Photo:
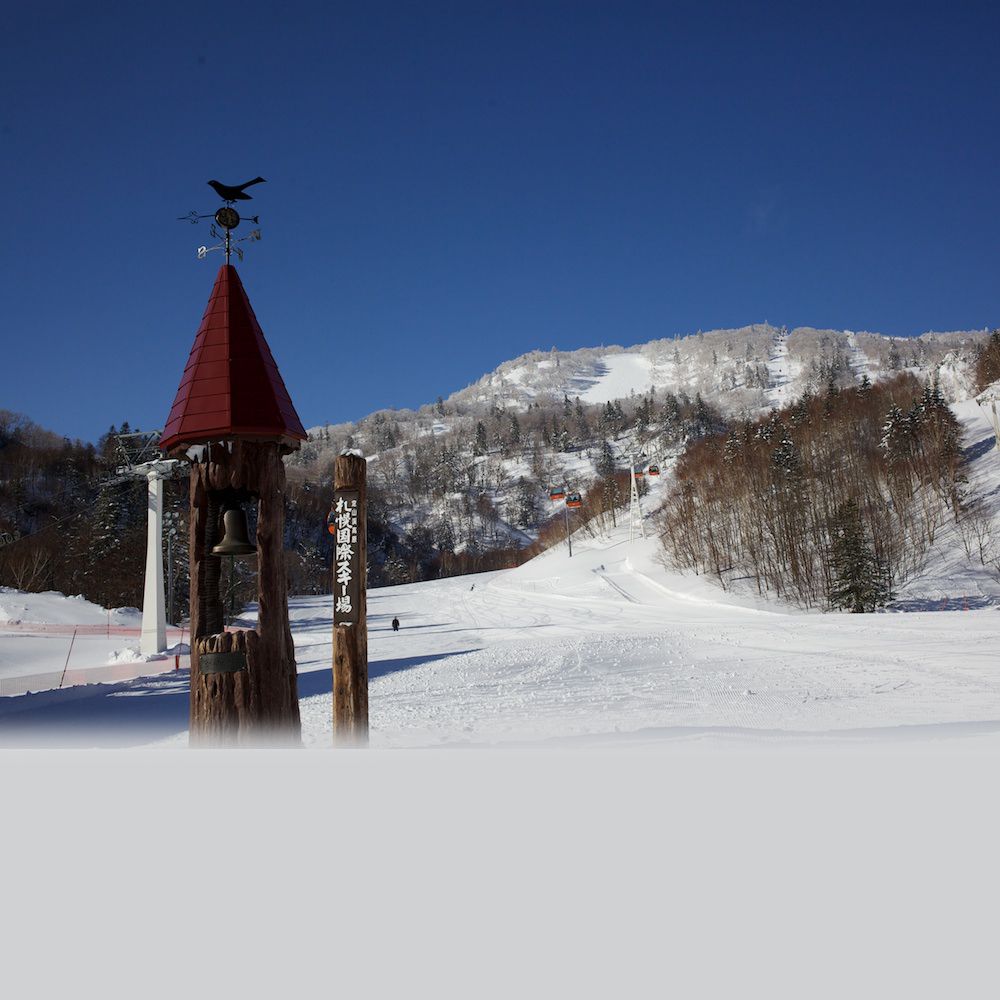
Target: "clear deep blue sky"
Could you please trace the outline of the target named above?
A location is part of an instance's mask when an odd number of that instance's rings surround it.
[[[898,335],[999,325],[997,281],[1000,270],[1000,76],[995,59],[1000,22],[996,3],[885,4],[580,2],[117,4],[4,4],[0,44],[0,366],[0,404],[68,436],[94,440],[113,422],[162,427],[221,259],[194,259],[209,232],[174,220],[191,209],[214,211],[219,202],[206,180],[237,183],[261,173],[268,182],[251,190],[264,234],[239,270],[304,424],[355,419],[383,406],[415,406],[463,387],[500,362],[529,350],[623,343],[751,322],[872,330]]]

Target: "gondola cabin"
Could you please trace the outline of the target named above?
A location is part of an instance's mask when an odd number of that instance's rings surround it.
[[[646,473],[642,470],[634,470],[634,475],[635,479],[643,479]]]
[[[650,465],[646,471],[648,476],[653,477],[660,477],[660,469],[658,465]]]
[[[566,493],[564,489],[557,489],[559,488],[550,490],[550,501],[556,502],[566,498]]]
[[[566,499],[566,506],[569,508],[581,508],[583,502],[580,493],[569,493]]]

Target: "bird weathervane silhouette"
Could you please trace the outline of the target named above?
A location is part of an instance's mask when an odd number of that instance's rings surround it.
[[[214,246],[200,246],[197,251],[197,259],[204,259],[208,253],[217,250],[225,250],[227,266],[234,251],[242,262],[244,251],[238,244],[248,241],[259,241],[261,237],[260,229],[254,229],[246,236],[237,239],[233,238],[233,232],[241,222],[251,222],[255,225],[259,225],[259,216],[242,217],[233,204],[238,200],[251,200],[252,196],[244,190],[252,185],[265,182],[264,178],[259,176],[240,185],[226,185],[214,179],[208,182],[224,202],[223,206],[213,213],[201,214],[194,210],[179,219],[194,224],[205,218],[214,218],[214,223],[210,228],[211,237],[224,241]],[[224,231],[220,233],[216,225]]]

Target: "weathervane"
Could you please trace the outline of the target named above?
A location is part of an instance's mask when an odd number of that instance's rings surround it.
[[[227,266],[234,251],[242,262],[244,250],[237,244],[248,241],[259,241],[261,237],[260,228],[252,230],[248,235],[237,239],[233,238],[233,232],[241,222],[249,222],[259,226],[259,216],[242,217],[233,204],[238,200],[250,200],[252,196],[245,192],[246,187],[266,181],[259,176],[239,186],[226,185],[214,179],[207,182],[226,203],[214,213],[200,214],[193,210],[178,220],[197,224],[203,218],[214,218],[214,223],[210,228],[211,237],[224,241],[211,247],[203,245],[197,249],[198,260],[203,259],[211,252],[217,250],[225,250]],[[216,226],[220,227],[224,232],[219,231]]]

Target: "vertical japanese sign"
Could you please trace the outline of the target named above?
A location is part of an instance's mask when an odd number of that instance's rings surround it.
[[[359,555],[359,490],[336,490],[333,507],[328,518],[328,529],[334,537],[334,625],[357,625],[360,606],[360,586],[363,578]]]

